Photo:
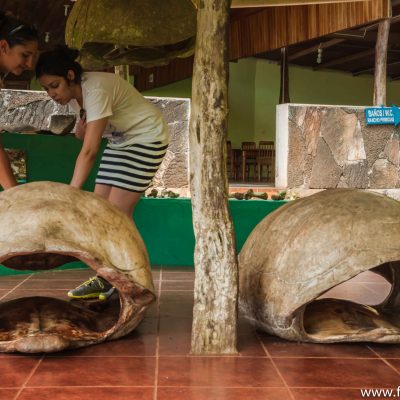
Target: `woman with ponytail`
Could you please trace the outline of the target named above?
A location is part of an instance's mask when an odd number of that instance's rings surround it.
[[[120,209],[132,220],[133,210],[143,193],[148,188],[162,161],[168,147],[168,130],[161,111],[144,98],[132,85],[115,74],[103,72],[83,72],[81,66],[76,60],[79,52],[66,48],[60,48],[40,54],[36,69],[36,77],[52,99],[60,104],[67,105],[81,117],[76,128],[75,136],[83,140],[82,148],[77,158],[71,182],[72,187],[82,188],[92,168],[103,137],[107,138],[108,143],[104,151],[96,178],[95,193],[105,198]],[[105,280],[95,276],[67,294],[73,298],[106,298],[113,289]]]
[[[35,28],[25,24],[16,19],[6,15],[0,11],[0,86],[2,87],[5,76],[9,73],[16,75],[21,75],[26,69],[32,69],[38,49],[38,34]],[[5,189],[18,185],[12,172],[8,156],[3,147],[0,144],[0,185]]]

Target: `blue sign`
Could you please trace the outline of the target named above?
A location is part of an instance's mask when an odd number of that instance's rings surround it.
[[[400,110],[397,106],[393,105],[392,107],[373,107],[365,109],[365,113],[366,121],[368,125],[373,125],[394,124],[396,127],[400,122]]]
[[[396,127],[399,123],[400,125],[400,109],[397,107],[393,105],[392,108],[392,109],[394,116],[394,123]]]

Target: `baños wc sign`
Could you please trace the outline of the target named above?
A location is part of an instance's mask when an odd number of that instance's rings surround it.
[[[397,106],[393,105],[392,107],[376,107],[366,108],[365,111],[366,123],[369,125],[381,125],[394,124],[396,127],[400,122],[400,110]]]

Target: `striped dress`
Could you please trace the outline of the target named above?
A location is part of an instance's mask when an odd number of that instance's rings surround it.
[[[142,193],[150,186],[151,182],[164,158],[168,145],[161,142],[156,142],[148,144],[133,144],[123,148],[114,149],[107,145],[104,151],[96,180],[96,184],[104,184],[134,192]]]

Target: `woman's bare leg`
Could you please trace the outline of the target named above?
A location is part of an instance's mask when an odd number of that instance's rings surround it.
[[[106,199],[108,199],[110,193],[112,188],[112,186],[101,184],[96,184],[95,186],[94,193]]]
[[[108,200],[112,204],[119,208],[123,212],[127,215],[134,225],[132,217],[134,208],[141,197],[143,193],[138,193],[113,187],[108,185],[96,184],[95,189],[96,194]],[[99,299],[103,300],[113,293],[113,289],[109,283],[102,278],[97,277],[94,281],[89,280],[84,283],[88,288],[83,287],[80,291],[79,287],[78,287],[68,292],[68,296],[74,298],[89,298],[91,295],[91,290],[99,293]],[[96,287],[100,285],[103,285],[105,291],[104,293],[100,293],[103,289]],[[97,285],[94,289],[93,289],[93,285]]]
[[[135,207],[138,202],[142,196],[142,193],[133,192],[126,190],[114,187],[112,187],[107,199],[114,205],[122,211],[132,220],[132,215]]]

